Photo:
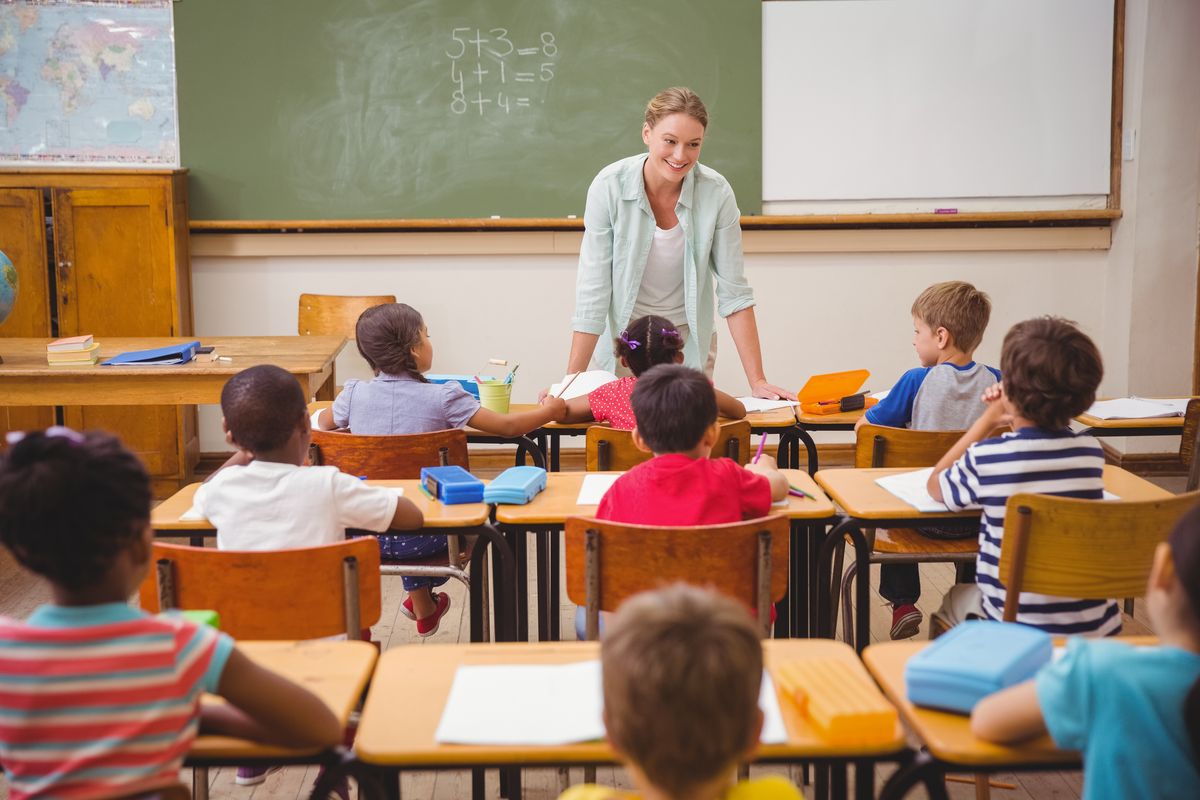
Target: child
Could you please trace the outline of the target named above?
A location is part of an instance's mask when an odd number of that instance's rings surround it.
[[[356,324],[356,341],[359,351],[375,373],[375,378],[368,382],[349,380],[330,408],[322,410],[316,420],[321,430],[347,428],[355,434],[386,435],[422,433],[468,426],[487,433],[509,437],[523,435],[549,422],[562,420],[566,407],[564,401],[548,396],[537,410],[502,414],[481,407],[479,400],[453,381],[442,384],[430,384],[423,375],[432,368],[433,349],[427,328],[418,312],[405,303],[377,305],[362,312]]]
[[[1048,732],[1057,746],[1084,753],[1084,798],[1166,798],[1200,797],[1200,614],[1200,507],[1182,517],[1166,542],[1158,545],[1147,589],[1147,608],[1160,640],[1159,646],[1139,647],[1109,641],[1089,642],[1079,638],[1069,639],[1065,656],[1044,668],[1034,680],[1000,692],[979,702],[972,716],[972,731],[983,740],[1010,744]]]
[[[53,600],[35,610],[25,622],[0,617],[0,756],[13,800],[31,797],[107,797],[137,793],[173,783],[197,732],[230,735],[296,748],[326,748],[341,743],[342,729],[332,712],[312,693],[256,665],[236,648],[228,635],[173,615],[152,616],[127,604],[146,574],[151,556],[150,480],[142,464],[113,437],[96,432],[84,435],[62,427],[25,435],[9,434],[11,447],[0,465],[0,539],[17,561],[49,582]],[[199,704],[204,691],[223,695],[228,705]]]
[[[1098,500],[1103,496],[1104,453],[1094,437],[1074,434],[1067,426],[1071,419],[1092,405],[1102,374],[1101,358],[1093,342],[1071,323],[1058,318],[1044,317],[1018,323],[1005,335],[1001,355],[1002,383],[985,392],[986,411],[935,466],[928,484],[929,494],[953,510],[982,509],[976,584],[953,585],[933,619],[941,631],[967,618],[1003,619],[1006,588],[999,581],[999,560],[1007,500],[1014,494],[1025,492]],[[1081,600],[1022,592],[1019,601],[1018,621],[1061,635],[1082,633],[1104,635],[1120,632],[1121,612],[1115,600]],[[996,426],[1011,424],[1013,432],[985,439]]]
[[[993,368],[975,362],[972,357],[987,327],[991,308],[989,297],[969,283],[950,281],[931,285],[919,295],[912,307],[914,335],[913,345],[922,365],[905,373],[884,399],[868,410],[856,425],[856,430],[866,423],[917,430],[964,430],[984,412],[982,393],[999,381],[1000,373]],[[914,606],[922,593],[918,564],[883,564],[880,570],[879,592],[892,605],[893,619],[890,635],[893,640],[916,636],[923,618],[922,612]],[[964,538],[962,533],[935,528],[921,528],[921,532],[933,538]],[[973,570],[967,569],[962,577],[966,580],[973,580]]]
[[[614,342],[616,356],[620,364],[631,371],[632,375],[607,383],[588,394],[568,401],[565,422],[608,422],[616,429],[631,430],[637,425],[629,399],[639,376],[652,367],[661,364],[682,364],[684,342],[682,336],[673,323],[662,317],[649,315],[633,320]],[[741,402],[726,393],[714,389],[719,415],[731,419],[745,418],[746,412]]]
[[[801,793],[780,775],[735,784],[735,766],[749,759],[757,748],[764,717],[758,703],[763,670],[763,656],[757,628],[738,602],[698,588],[681,584],[633,597],[621,606],[601,647],[605,728],[611,746],[624,762],[641,797],[704,800],[799,800]],[[593,785],[579,785],[562,794],[559,800],[632,800],[636,795]]]
[[[387,488],[370,485],[331,466],[304,466],[311,435],[304,395],[294,377],[274,365],[260,365],[243,370],[228,381],[222,391],[221,404],[227,441],[239,451],[195,493],[194,506],[218,529],[218,548],[236,550],[272,550],[314,546],[343,540],[347,528],[376,531],[421,529],[423,513],[408,499]],[[433,635],[450,604],[450,596],[429,590],[445,579],[403,578],[408,595],[404,606],[416,619],[418,636]],[[404,536],[398,542],[407,557],[432,555],[446,551],[446,539],[439,536]]]

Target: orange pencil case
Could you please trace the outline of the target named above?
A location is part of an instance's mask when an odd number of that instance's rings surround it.
[[[871,373],[867,370],[862,369],[811,376],[797,396],[801,409],[804,413],[823,415],[868,408],[876,404],[877,400],[866,396],[859,391]]]

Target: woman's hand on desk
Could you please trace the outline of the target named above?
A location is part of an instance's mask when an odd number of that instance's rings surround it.
[[[751,386],[752,392],[752,396],[765,399],[777,400],[781,399],[795,401],[797,398],[795,393],[769,383],[765,378],[753,382]]]

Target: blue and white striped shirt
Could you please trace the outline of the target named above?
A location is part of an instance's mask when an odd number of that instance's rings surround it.
[[[1048,430],[1030,427],[975,443],[954,464],[939,476],[944,503],[952,510],[982,509],[976,580],[983,597],[983,607],[990,619],[1002,620],[1006,589],[999,579],[999,562],[1007,499],[1022,492],[1098,500],[1103,499],[1103,451],[1094,437],[1077,435],[1066,429]],[[1120,610],[1115,600],[1084,600],[1021,592],[1018,621],[1055,634],[1116,634],[1121,628]]]

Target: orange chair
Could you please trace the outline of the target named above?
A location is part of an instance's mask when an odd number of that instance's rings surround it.
[[[358,318],[366,309],[379,305],[396,303],[396,295],[357,296],[329,295],[302,293],[299,298],[298,307],[298,335],[339,335],[353,339]]]
[[[593,471],[627,470],[652,458],[652,454],[641,450],[634,445],[631,431],[597,425],[588,428],[586,436],[586,470]],[[719,437],[711,451],[711,458],[728,457],[743,465],[747,463],[751,454],[750,444],[751,428],[750,423],[744,420],[721,422]]]

